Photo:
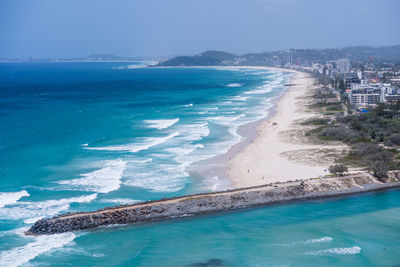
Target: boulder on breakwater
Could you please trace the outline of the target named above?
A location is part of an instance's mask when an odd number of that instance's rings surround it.
[[[25,234],[30,235],[47,235],[87,229],[116,224],[132,224],[143,223],[171,218],[225,211],[260,205],[264,205],[297,200],[319,198],[350,194],[358,193],[400,186],[400,171],[390,172],[389,178],[384,181],[379,180],[366,173],[361,173],[349,176],[329,178],[316,178],[304,180],[276,183],[253,187],[211,193],[207,193],[146,202],[130,205],[106,208],[101,210],[90,212],[70,213],[52,218],[43,219],[36,222]]]

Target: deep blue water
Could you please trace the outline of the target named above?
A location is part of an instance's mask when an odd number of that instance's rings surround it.
[[[143,226],[115,227],[86,232],[42,237],[24,237],[23,232],[37,219],[71,211],[92,210],[106,206],[131,203],[164,197],[222,189],[230,186],[229,180],[214,174],[187,172],[192,163],[224,153],[242,138],[236,132],[239,126],[267,116],[278,97],[283,94],[291,74],[256,69],[190,68],[144,68],[137,62],[126,68],[127,63],[4,63],[0,65],[0,265],[11,266],[28,264],[50,266],[72,265],[87,266],[184,266],[194,264],[221,264],[227,266],[302,266],[338,265],[342,262],[349,266],[372,265],[392,266],[399,263],[399,213],[400,199],[398,191],[360,196],[346,199],[297,204],[249,210],[222,215],[172,221]]]

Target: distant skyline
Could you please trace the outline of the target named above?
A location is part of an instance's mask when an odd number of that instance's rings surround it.
[[[250,52],[261,52],[292,48],[335,48],[358,45],[383,46],[400,44],[400,17],[398,13],[400,9],[400,0],[341,0],[331,1],[309,0],[215,0],[190,1],[186,0],[89,0],[85,1],[73,0],[0,0],[0,57],[30,56],[39,57],[83,57],[92,54],[110,53],[121,56],[144,57],[158,56],[191,55],[207,50],[221,50],[238,54]]]

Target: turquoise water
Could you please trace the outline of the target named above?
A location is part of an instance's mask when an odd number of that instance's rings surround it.
[[[266,117],[279,96],[283,94],[290,77],[287,73],[241,68],[231,70],[220,68],[143,68],[140,62],[126,63],[5,63],[0,66],[0,266],[36,265],[51,266],[71,265],[85,266],[299,266],[337,265],[343,262],[350,266],[365,265],[391,266],[399,263],[399,212],[400,200],[398,191],[366,195],[345,199],[285,205],[193,219],[189,218],[140,226],[123,226],[103,228],[94,231],[39,237],[24,237],[23,232],[38,219],[72,211],[92,210],[112,205],[127,204],[165,197],[222,189],[230,186],[229,180],[214,174],[187,171],[193,163],[224,153],[242,138],[236,132],[239,126]]]

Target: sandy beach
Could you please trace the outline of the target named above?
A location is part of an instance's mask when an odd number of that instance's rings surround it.
[[[265,184],[273,182],[312,178],[326,174],[326,170],[330,164],[317,164],[312,161],[309,162],[306,155],[310,155],[310,151],[324,149],[324,146],[309,143],[293,142],[287,138],[295,129],[294,122],[318,115],[313,112],[307,111],[302,106],[306,92],[315,86],[314,81],[309,74],[295,71],[293,71],[294,75],[291,81],[291,86],[285,94],[280,100],[272,117],[263,121],[253,130],[257,131],[256,137],[249,142],[249,144],[238,151],[230,158],[228,165],[228,174],[233,183],[236,188],[252,186]]]

